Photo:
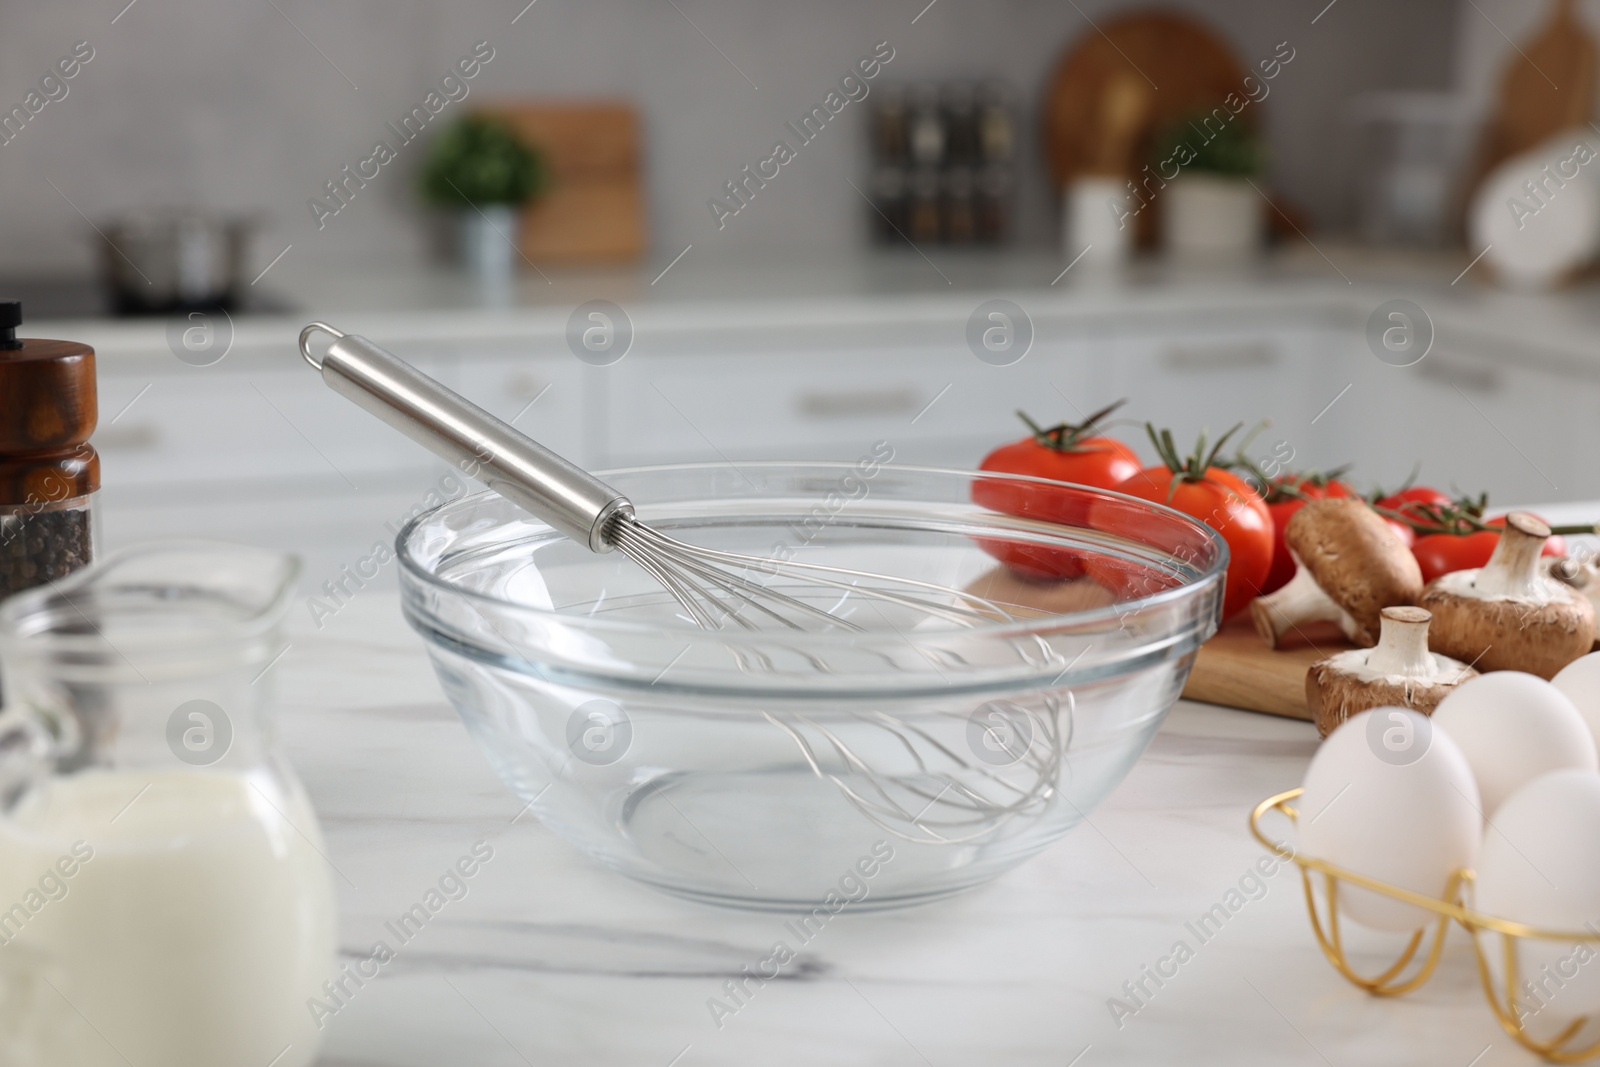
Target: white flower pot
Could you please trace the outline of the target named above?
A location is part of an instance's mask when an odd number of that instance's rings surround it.
[[[1133,247],[1135,220],[1130,212],[1126,179],[1085,176],[1075,179],[1063,194],[1063,254],[1068,261],[1075,262],[1081,259],[1086,270],[1101,267],[1109,268],[1119,266],[1128,259]]]
[[[477,279],[488,282],[510,281],[515,271],[518,212],[516,207],[508,205],[484,205],[475,210],[462,211],[459,217],[459,244],[462,263]]]
[[[1161,194],[1165,199],[1164,240],[1167,251],[1179,258],[1242,259],[1256,254],[1263,244],[1266,202],[1246,179],[1188,172],[1179,176]]]

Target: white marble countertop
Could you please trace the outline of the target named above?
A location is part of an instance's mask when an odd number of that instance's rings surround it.
[[[1592,280],[1553,293],[1523,294],[1495,289],[1461,252],[1399,253],[1323,241],[1316,246],[1291,244],[1258,261],[1230,266],[1141,261],[1122,272],[1063,271],[1066,258],[1039,251],[937,253],[931,262],[908,251],[865,253],[839,260],[719,258],[692,250],[665,275],[655,266],[522,273],[508,288],[485,287],[456,270],[376,263],[339,267],[284,259],[262,283],[289,311],[237,317],[233,324],[238,343],[284,351],[305,322],[318,318],[395,342],[448,344],[514,337],[562,353],[568,317],[581,302],[604,298],[626,309],[638,337],[692,336],[698,344],[726,335],[743,349],[761,337],[810,327],[858,342],[923,343],[919,329],[940,336],[961,328],[978,300],[998,296],[1016,301],[1043,327],[1079,334],[1126,331],[1130,322],[1146,324],[1162,319],[1240,323],[1321,317],[1358,332],[1378,305],[1402,297],[1422,306],[1437,327],[1439,343],[1589,373],[1600,373],[1600,284]],[[25,335],[70,337],[94,345],[103,360],[145,359],[171,364],[165,317],[136,319],[28,320]]]
[[[401,621],[396,596],[369,591],[315,632],[305,623],[277,668],[282,742],[316,802],[341,879],[342,945],[353,956],[383,936],[382,923],[410,906],[480,838],[496,851],[463,898],[400,950],[395,961],[329,1022],[322,1063],[337,1065],[656,1065],[829,1063],[834,1065],[1149,1064],[1507,1065],[1538,1062],[1501,1032],[1481,998],[1466,937],[1454,930],[1440,971],[1423,990],[1396,1001],[1368,998],[1324,963],[1308,926],[1297,872],[1280,868],[1205,944],[1185,925],[1223,900],[1266,855],[1247,834],[1246,815],[1258,799],[1298,784],[1316,741],[1311,725],[1181,702],[1131,775],[1087,822],[1034,860],[987,887],[931,905],[877,914],[841,914],[801,951],[800,960],[718,1029],[706,1004],[741,967],[765,956],[783,933],[782,916],[718,910],[665,896],[595,867],[535,821],[489,768],[438,689],[419,640]],[[1121,1025],[1108,1002],[1123,990],[1183,939],[1195,953]]]

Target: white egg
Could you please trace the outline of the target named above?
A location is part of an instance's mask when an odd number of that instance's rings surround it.
[[[1600,814],[1600,773],[1567,769],[1546,775],[1516,791],[1500,808],[1486,832],[1478,866],[1473,899],[1475,911],[1549,930],[1600,933]],[[1579,1015],[1600,1013],[1600,945],[1555,940],[1519,939],[1517,954],[1519,996],[1525,1009],[1538,1009],[1538,1033],[1550,1033]],[[1498,984],[1503,966],[1503,938],[1491,934],[1482,941]]]
[[[1352,716],[1323,742],[1308,768],[1299,804],[1298,834],[1301,853],[1415,892],[1442,898],[1453,873],[1473,866],[1482,837],[1478,793],[1468,761],[1453,741],[1416,711],[1386,706]],[[1339,891],[1340,915],[1380,931],[1412,931],[1434,918],[1429,911],[1341,882]]]
[[[1465,755],[1477,781],[1485,818],[1493,819],[1498,807],[1522,786],[1552,771],[1567,769],[1600,770],[1593,736],[1573,703],[1550,682],[1523,672],[1500,671],[1484,674],[1461,684],[1440,702],[1432,717],[1436,727],[1449,735]]]
[[[1568,697],[1583,717],[1598,747],[1600,744],[1600,653],[1591,653],[1574,661],[1555,675],[1551,682]]]

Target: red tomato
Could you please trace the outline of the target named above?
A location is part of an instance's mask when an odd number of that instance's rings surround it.
[[[1424,582],[1431,582],[1442,575],[1459,570],[1481,568],[1488,560],[1500,535],[1490,531],[1479,531],[1467,534],[1442,533],[1419,536],[1411,549],[1421,569]]]
[[[1421,569],[1424,582],[1430,582],[1444,574],[1460,570],[1480,568],[1487,564],[1500,535],[1490,529],[1463,534],[1441,533],[1422,536],[1417,539],[1412,549]],[[1555,534],[1546,541],[1541,553],[1545,556],[1565,556],[1566,547],[1564,537]],[[1486,520],[1487,525],[1498,528],[1504,525],[1504,517],[1500,516]]]
[[[1266,502],[1247,482],[1227,470],[1209,465],[1198,478],[1171,470],[1167,465],[1145,469],[1118,487],[1119,492],[1168,505],[1205,523],[1222,536],[1230,551],[1223,608],[1224,619],[1235,614],[1261,593],[1271,567],[1273,546],[1273,521]]]
[[[1113,489],[1140,470],[1139,458],[1128,446],[1112,438],[1092,435],[1093,425],[1113,409],[1106,409],[1082,424],[1041,429],[1022,416],[1034,432],[1029,436],[997,448],[981,461],[980,470],[1027,475],[1102,489]],[[1071,526],[1085,526],[1093,496],[1070,489],[980,478],[973,482],[972,499],[979,505],[1008,514]],[[1063,578],[1079,577],[1084,570],[1080,556],[1066,549],[981,538],[979,544],[998,560],[1032,576]]]
[[[1444,493],[1428,486],[1409,486],[1394,493],[1383,495],[1374,502],[1374,506],[1380,509],[1399,512],[1408,516],[1415,522],[1427,522],[1421,508],[1433,506],[1451,507],[1458,503]],[[1409,547],[1414,546],[1419,536],[1416,530],[1406,522],[1385,516],[1386,520],[1399,538]]]
[[[1410,525],[1386,517],[1385,520],[1403,544],[1409,548],[1413,547],[1417,539],[1417,535]]]
[[[1266,500],[1274,525],[1272,561],[1268,576],[1262,587],[1263,594],[1272,592],[1286,584],[1293,577],[1296,567],[1285,542],[1284,533],[1289,520],[1307,501],[1316,499],[1352,497],[1357,494],[1345,482],[1313,475],[1283,475],[1273,481]]]
[[[980,465],[980,470],[1019,474],[1111,490],[1138,472],[1142,466],[1136,454],[1123,443],[1107,437],[1082,437],[1067,450],[1059,450],[1030,437],[1002,446],[989,454]],[[979,480],[974,483],[973,498],[976,503],[1005,513],[1080,526],[1088,511],[1090,497],[1080,494],[1054,493],[1029,485]]]
[[[1451,497],[1436,489],[1424,486],[1410,486],[1395,493],[1384,496],[1377,501],[1377,506],[1394,510],[1405,510],[1404,505],[1410,504],[1439,505],[1448,505],[1453,502]]]
[[[1555,533],[1547,539],[1541,551],[1542,556],[1557,557],[1567,555],[1565,537]],[[1501,515],[1486,520],[1487,525],[1498,528],[1503,527],[1505,523],[1505,516]],[[1542,522],[1548,522],[1543,517],[1530,512]]]
[[[1375,507],[1405,514],[1417,521],[1425,521],[1420,508],[1430,506],[1450,507],[1456,503],[1450,496],[1436,489],[1424,486],[1410,486],[1395,493],[1383,496],[1376,501]],[[1414,544],[1418,534],[1408,524],[1389,518],[1390,525],[1408,546]]]

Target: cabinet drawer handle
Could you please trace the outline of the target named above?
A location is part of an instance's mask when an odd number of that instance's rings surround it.
[[[139,424],[135,423],[118,427],[108,427],[98,431],[93,435],[91,443],[101,452],[125,452],[148,451],[157,447],[161,441],[161,431],[159,425],[147,423]]]
[[[910,413],[916,411],[919,398],[918,391],[907,388],[855,392],[808,392],[798,396],[798,406],[802,414],[810,417],[827,419]]]
[[[1163,354],[1162,363],[1166,368],[1177,371],[1198,371],[1260,367],[1272,365],[1279,360],[1279,352],[1275,346],[1267,342],[1178,347],[1170,348]]]
[[[1422,377],[1443,384],[1456,387],[1465,392],[1488,394],[1499,392],[1503,386],[1504,382],[1501,374],[1492,368],[1443,361],[1436,359],[1422,361],[1417,368]]]
[[[531,373],[524,372],[511,375],[504,386],[510,398],[521,400],[528,400],[540,395],[547,387],[549,383],[538,376]]]

